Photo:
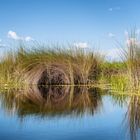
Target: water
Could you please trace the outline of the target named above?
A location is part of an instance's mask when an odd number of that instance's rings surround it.
[[[139,97],[130,97],[122,96],[115,94],[111,94],[107,91],[102,90],[97,88],[91,89],[84,87],[75,88],[67,87],[63,88],[58,87],[44,88],[40,87],[27,91],[20,91],[16,90],[10,91],[5,91],[1,92],[0,99],[0,140],[32,140],[30,139],[39,140],[78,140],[76,139],[85,140],[92,140],[90,139],[99,140],[131,140],[140,139],[140,101]],[[26,92],[26,98],[23,96]]]

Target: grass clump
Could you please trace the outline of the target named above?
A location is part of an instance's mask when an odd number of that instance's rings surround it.
[[[103,63],[101,67],[102,71],[102,76],[101,81],[105,83],[110,90],[122,91],[127,90],[128,84],[127,86],[128,82],[128,78],[126,74],[127,68],[125,63],[120,61],[118,62],[115,61],[111,62],[107,61]]]
[[[0,63],[1,73],[0,72],[1,77],[0,84],[4,83],[9,84],[17,83],[23,85],[23,84],[28,85],[28,84],[45,85],[68,85],[87,84],[97,82],[100,76],[101,70],[100,66],[103,60],[103,57],[96,52],[90,52],[85,50],[79,49],[73,48],[75,49],[63,49],[65,48],[51,46],[51,48],[47,47],[40,47],[40,49],[24,49],[22,46],[17,52],[13,53],[10,53],[5,57],[3,59]]]
[[[0,62],[0,86],[4,86],[6,89],[7,85],[9,87],[19,87],[19,86],[21,87],[22,86],[21,82],[22,83],[20,76],[20,72],[18,70],[18,65],[16,61],[15,60],[15,54],[12,52],[8,53],[7,52],[7,56],[6,54],[5,56]]]

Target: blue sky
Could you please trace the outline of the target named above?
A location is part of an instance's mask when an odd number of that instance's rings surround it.
[[[139,17],[140,10],[139,5],[140,7],[140,0],[0,0],[0,44],[4,46],[3,49],[6,49],[6,43],[15,40],[19,40],[21,39],[27,41],[32,40],[36,40],[42,42],[57,42],[62,43],[67,42],[71,43],[76,42],[82,42],[94,45],[104,50],[108,50],[115,49],[116,45],[114,40],[122,41],[124,38],[124,32],[128,29],[130,29],[136,26],[139,30],[140,26],[140,15]]]

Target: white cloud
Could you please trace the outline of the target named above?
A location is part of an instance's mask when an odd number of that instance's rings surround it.
[[[8,38],[10,38],[16,40],[30,41],[31,41],[35,40],[31,37],[29,36],[24,37],[17,35],[17,33],[13,31],[10,30],[8,33]]]
[[[8,38],[10,38],[16,40],[22,40],[22,38],[17,35],[16,32],[10,30],[8,33]]]
[[[118,6],[116,7],[111,7],[107,10],[111,12],[113,11],[116,11],[122,9]]]
[[[115,37],[115,34],[111,33],[108,33],[108,36],[111,38]]]
[[[130,33],[126,30],[125,29],[124,33],[126,37],[126,45],[129,46],[134,45],[138,45],[139,47],[140,43],[140,40],[139,42],[138,37],[140,34],[140,29],[136,29],[138,30],[135,30],[135,34],[134,37],[130,37],[132,36],[131,33],[130,31]]]
[[[112,49],[107,50],[103,50],[103,52],[101,53],[105,55],[107,59],[112,61],[113,60],[119,60],[122,58],[120,57],[122,53],[122,49],[120,48],[114,48]]]
[[[140,41],[136,38],[128,38],[126,41],[126,45],[129,46],[134,46],[132,45],[140,46]]]
[[[0,42],[2,42],[2,39],[0,39]]]
[[[82,49],[87,48],[88,48],[88,44],[85,42],[77,42],[79,43],[74,43],[74,46],[78,48],[84,48]]]
[[[25,41],[33,41],[34,39],[32,37],[28,36],[26,38],[25,36]]]

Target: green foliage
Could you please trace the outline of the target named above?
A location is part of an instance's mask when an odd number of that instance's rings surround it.
[[[126,64],[123,62],[119,62],[113,61],[115,62],[107,62],[103,63],[102,68],[102,72],[104,76],[108,78],[112,76],[112,75],[121,74],[119,73],[124,73],[125,70],[126,72],[127,67],[126,69]]]
[[[118,74],[116,75],[112,75],[110,79],[111,89],[115,90],[116,91],[124,91],[128,90],[128,83],[129,79],[128,79],[127,75],[123,74]]]

